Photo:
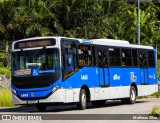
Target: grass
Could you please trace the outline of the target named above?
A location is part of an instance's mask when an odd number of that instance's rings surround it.
[[[160,91],[159,91],[157,92],[156,92],[148,96],[138,96],[137,99],[150,98],[159,98],[160,96]]]
[[[0,74],[4,74],[5,75],[9,78],[11,74],[11,71],[9,69],[2,67],[0,67]]]
[[[153,96],[157,98],[159,98],[160,96],[160,91],[157,92],[153,94],[150,95]]]
[[[0,89],[0,107],[13,107],[12,98],[12,94],[10,89]]]
[[[156,116],[160,116],[160,105],[155,105],[152,109],[150,113],[151,115]]]

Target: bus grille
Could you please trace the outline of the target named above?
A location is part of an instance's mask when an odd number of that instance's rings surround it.
[[[47,87],[49,86],[58,80],[60,75],[58,74],[60,73],[55,73],[57,74],[50,74],[38,76],[32,76],[24,77],[20,77],[12,76],[12,84],[16,87],[20,89],[34,88],[38,88]]]

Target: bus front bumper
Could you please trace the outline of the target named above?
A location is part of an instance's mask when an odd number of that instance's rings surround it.
[[[13,101],[12,99],[14,105],[22,105],[29,104],[44,103],[60,103],[64,102],[63,93],[64,90],[62,89],[60,89],[55,92],[51,94],[50,93],[50,97],[49,95],[48,97],[44,99],[39,99],[37,98],[33,99],[35,98],[29,99],[20,99],[16,94],[12,92],[12,97]]]

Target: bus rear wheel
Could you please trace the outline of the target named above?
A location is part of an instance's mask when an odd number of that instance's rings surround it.
[[[126,102],[129,104],[134,104],[136,101],[136,90],[134,86],[131,86],[130,91],[130,97],[126,99]]]
[[[44,104],[38,104],[40,103],[36,104],[36,106],[39,112],[40,111],[45,111],[47,106]]]
[[[82,110],[86,109],[87,99],[86,95],[86,91],[82,88],[80,91],[80,96],[79,101],[78,105],[77,103],[78,109]]]

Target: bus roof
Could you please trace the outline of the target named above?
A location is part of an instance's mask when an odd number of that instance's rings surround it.
[[[107,39],[91,39],[93,45],[94,44],[104,45],[111,46],[116,46],[123,47],[134,48],[149,49],[155,49],[151,46],[139,45],[131,44],[127,41],[121,40]]]
[[[14,41],[15,42],[24,41],[33,40],[40,39],[53,38],[57,39],[58,38],[63,38],[76,39],[81,40],[83,39],[73,38],[60,36],[45,36],[43,37],[35,37],[22,39]]]
[[[14,47],[17,42],[30,41],[38,40],[43,39],[53,39],[53,38],[57,40],[58,39],[62,38],[73,39],[77,40],[81,43],[83,40],[84,39],[73,38],[60,36],[46,36],[42,37],[35,37],[22,39],[14,41],[12,45],[12,50],[15,50]]]
[[[80,41],[80,43],[93,44],[103,45],[110,46],[114,46],[133,48],[148,49],[155,49],[151,46],[139,45],[131,44],[127,41],[123,40],[107,39],[87,39],[89,40],[84,39],[72,38],[60,36],[45,36],[43,37],[36,37],[23,39],[15,41],[14,41],[12,46],[17,42],[32,40],[40,39],[53,38],[57,39],[62,38],[75,39]],[[13,50],[13,47],[12,48]]]

